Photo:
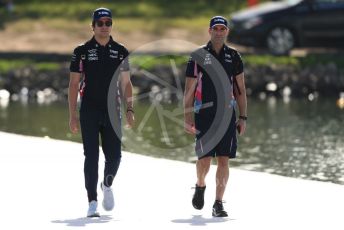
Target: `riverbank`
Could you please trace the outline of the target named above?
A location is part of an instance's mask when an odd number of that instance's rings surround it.
[[[342,215],[344,186],[328,183],[295,179],[262,173],[231,169],[229,182],[225,197],[225,206],[229,212],[229,218],[211,218],[211,208],[215,186],[213,178],[215,177],[215,167],[211,167],[208,177],[205,208],[201,211],[194,210],[191,205],[195,172],[194,164],[152,158],[130,153],[124,152],[120,169],[114,183],[114,189],[116,204],[114,211],[106,212],[100,207],[102,217],[97,219],[84,218],[87,207],[86,195],[83,185],[83,157],[81,144],[70,142],[11,134],[0,132],[0,138],[2,145],[2,150],[0,154],[0,175],[2,183],[6,186],[0,191],[0,195],[4,198],[0,212],[2,219],[0,226],[4,229],[40,228],[51,229],[63,229],[67,227],[86,227],[92,229],[108,229],[112,228],[121,229],[153,228],[170,229],[197,229],[204,227],[208,229],[287,229],[325,229],[338,230],[343,229]],[[99,161],[104,162],[102,153]],[[100,175],[102,172],[102,164],[100,164]]]
[[[280,97],[311,98],[315,99],[318,97],[333,97],[338,98],[341,92],[344,92],[344,71],[343,67],[344,59],[336,58],[337,54],[324,54],[312,55],[305,57],[276,57],[269,55],[260,55],[244,54],[243,59],[245,67],[246,84],[248,96],[264,98],[270,95]],[[38,97],[52,97],[57,100],[63,100],[67,98],[67,91],[69,80],[69,70],[68,55],[33,53],[23,54],[19,59],[20,53],[2,53],[3,59],[0,63],[0,89],[6,89],[15,99],[20,97],[24,92],[24,96],[34,99]],[[178,79],[183,87],[185,79],[184,75],[188,56],[186,53],[178,54],[167,53],[157,54],[135,54],[130,57],[132,69],[131,69],[133,85],[137,88],[136,92],[141,93],[150,92],[153,87],[157,86],[158,91],[164,90],[173,91],[172,88],[168,89],[161,82],[166,82],[172,87],[177,87],[176,79]],[[147,71],[161,80],[160,83],[147,75]]]

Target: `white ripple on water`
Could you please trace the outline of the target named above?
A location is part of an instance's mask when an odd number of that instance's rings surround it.
[[[296,146],[292,148],[292,151],[295,152],[305,152],[306,150],[306,148],[304,147],[300,147]]]
[[[255,147],[247,149],[245,149],[245,151],[251,154],[255,153],[259,153],[260,151],[260,146],[255,146]]]

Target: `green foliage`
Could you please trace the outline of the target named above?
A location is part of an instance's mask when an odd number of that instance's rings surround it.
[[[38,62],[40,63],[35,63],[34,66],[35,69],[41,71],[52,71],[57,70],[61,67],[60,66],[58,63],[44,62]]]
[[[339,69],[344,70],[344,57],[340,55],[332,54],[311,54],[304,58],[300,58],[299,62],[300,62],[301,67],[312,66],[313,66],[320,63],[325,65],[330,64],[335,64]]]
[[[29,65],[33,62],[32,61],[25,59],[20,59],[18,60],[0,60],[0,73],[4,73],[9,71],[12,70],[24,67]]]
[[[281,65],[285,65],[294,66],[302,68],[315,66],[316,65],[321,64],[325,65],[332,64],[336,65],[339,69],[344,70],[344,57],[340,57],[334,54],[311,54],[303,57],[288,56],[284,56],[262,55],[243,55],[243,60],[246,64],[258,66]]]
[[[52,71],[56,70],[60,68],[60,64],[59,63],[47,62],[34,62],[33,60],[23,59],[19,59],[15,60],[0,60],[0,73],[4,73],[8,72],[12,70],[18,69],[29,66],[39,71]]]
[[[343,71],[344,67],[344,58],[338,57],[338,55],[335,59],[334,55],[326,54],[315,54],[302,57],[283,56],[263,55],[258,55],[246,54],[242,56],[244,64],[252,66],[269,66],[273,65],[278,66],[285,66],[285,65],[303,68],[315,66],[320,63],[324,65],[333,64]],[[149,70],[159,66],[171,66],[171,63],[175,63],[178,68],[186,64],[189,57],[188,55],[165,55],[161,56],[151,55],[135,55],[130,56],[130,62],[132,66],[143,68]],[[55,62],[36,62],[32,60],[24,59],[18,59],[14,60],[0,60],[0,73],[5,73],[9,71],[29,66],[39,71],[53,71],[62,68],[61,63]]]
[[[162,56],[142,55],[137,55],[132,57],[131,57],[130,61],[133,66],[137,66],[141,68],[147,69],[151,69],[157,66],[171,66],[171,62],[175,63],[176,66],[180,66],[186,63],[188,59],[188,56],[184,55],[166,55]]]
[[[252,65],[263,66],[274,64],[279,65],[299,65],[299,60],[297,57],[283,56],[263,55],[245,55],[244,54],[243,59],[244,62]]]

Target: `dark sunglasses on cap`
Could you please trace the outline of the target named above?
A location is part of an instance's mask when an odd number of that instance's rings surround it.
[[[98,20],[97,22],[96,20],[96,24],[98,27],[102,27],[104,25],[108,27],[112,26],[112,21],[110,20],[104,21]]]

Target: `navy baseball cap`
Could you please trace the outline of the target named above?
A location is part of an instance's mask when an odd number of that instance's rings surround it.
[[[222,16],[213,16],[215,17],[211,18],[210,22],[210,26],[209,27],[211,28],[217,25],[222,25],[228,28],[228,24],[227,19]]]
[[[93,21],[96,21],[103,17],[107,17],[112,18],[112,14],[110,10],[106,8],[100,8],[96,9],[93,13]]]

